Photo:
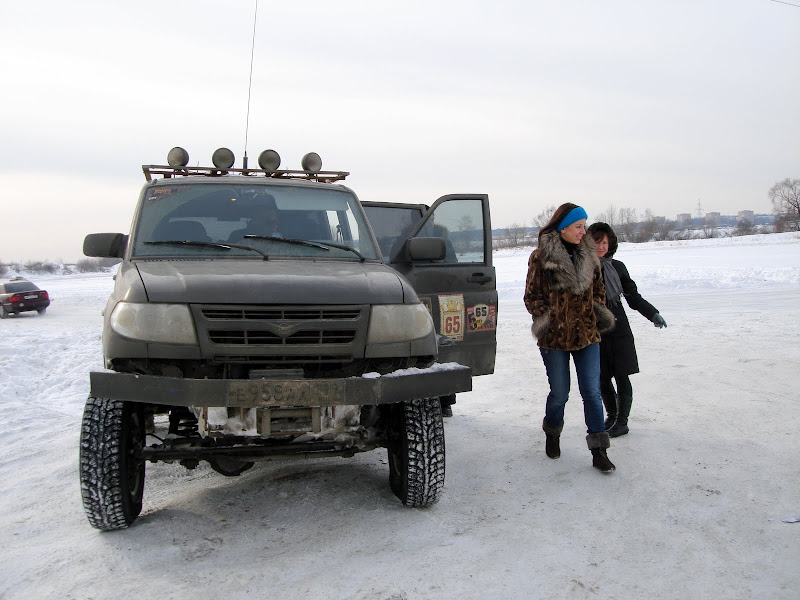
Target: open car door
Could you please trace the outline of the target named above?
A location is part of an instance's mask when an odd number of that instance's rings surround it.
[[[361,202],[378,240],[385,261],[408,279],[431,313],[438,333],[448,338],[440,338],[439,362],[455,362],[472,367],[473,376],[494,373],[496,349],[497,297],[495,270],[492,264],[491,223],[488,196],[484,194],[460,194],[440,197],[430,208],[421,204]],[[446,254],[443,260],[410,261],[403,250],[410,238],[444,238]]]

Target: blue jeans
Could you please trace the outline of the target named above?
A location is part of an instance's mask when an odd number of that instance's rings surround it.
[[[570,389],[570,379],[569,360],[571,355],[575,364],[580,392],[584,406],[584,415],[588,433],[604,432],[604,411],[600,389],[600,371],[599,342],[577,351],[568,351],[540,349],[550,385],[550,391],[547,398],[545,414],[545,420],[554,427],[564,422],[564,411]]]

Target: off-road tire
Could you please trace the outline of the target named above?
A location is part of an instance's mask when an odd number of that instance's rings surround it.
[[[141,511],[145,476],[145,462],[140,456],[145,441],[144,415],[140,404],[102,398],[88,397],[83,416],[80,444],[80,473],[81,493],[85,512],[91,525],[99,530],[108,531],[126,528],[135,520]]]
[[[405,505],[415,507],[425,507],[438,502],[445,478],[445,450],[444,429],[439,398],[427,398],[392,405],[388,438],[388,456],[390,471],[390,485],[393,492]]]

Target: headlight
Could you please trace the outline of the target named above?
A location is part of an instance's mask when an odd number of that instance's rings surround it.
[[[119,302],[115,307],[110,318],[110,323],[113,331],[124,337],[147,342],[155,342],[179,344],[197,344],[197,339],[191,314],[188,306],[183,304],[160,304]]]
[[[402,342],[423,338],[433,332],[433,320],[426,308],[421,303],[411,305],[378,305],[372,307],[367,339],[367,344],[374,344]]]

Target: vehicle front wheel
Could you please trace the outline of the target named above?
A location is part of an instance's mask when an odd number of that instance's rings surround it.
[[[9,315],[9,314],[5,307],[0,306],[0,319],[6,319]]]
[[[83,504],[90,524],[97,529],[108,531],[126,528],[134,521],[141,511],[145,476],[145,462],[141,457],[145,439],[144,416],[141,404],[101,398],[88,397],[83,416],[80,444],[80,479]]]
[[[393,405],[390,410],[390,422],[388,434],[388,455],[390,471],[390,485],[393,492],[406,506],[423,507],[438,502],[445,478],[445,452],[444,429],[439,398],[429,398],[410,401]]]

